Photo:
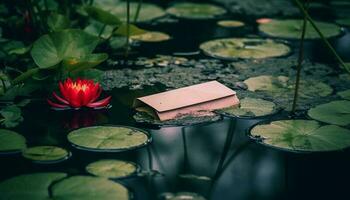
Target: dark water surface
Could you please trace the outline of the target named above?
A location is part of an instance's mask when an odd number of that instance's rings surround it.
[[[133,112],[130,106],[134,98],[165,90],[161,87],[150,87],[143,90],[130,91],[126,89],[116,89],[110,92],[112,96],[112,108],[108,110],[56,111],[50,110],[44,99],[34,100],[25,110],[23,123],[18,127],[18,132],[24,135],[28,142],[28,146],[43,145],[57,145],[71,150],[73,154],[69,160],[56,164],[35,164],[24,159],[19,155],[0,156],[1,168],[0,176],[1,180],[24,173],[55,171],[66,172],[70,174],[86,174],[85,166],[91,162],[106,158],[123,159],[132,161],[140,165],[145,173],[153,174],[148,176],[125,179],[121,181],[134,193],[135,199],[155,200],[163,193],[168,192],[174,193],[185,191],[198,193],[209,199],[217,200],[276,199],[350,199],[349,187],[350,173],[350,154],[348,150],[340,152],[308,154],[299,154],[283,152],[254,143],[246,135],[246,131],[253,125],[262,120],[236,119],[225,118],[219,122],[182,127],[147,128],[136,124],[132,118]],[[146,28],[170,33],[174,39],[160,44],[150,44],[142,45],[137,48],[140,56],[153,56],[157,54],[170,54],[176,52],[184,52],[197,51],[200,43],[210,39],[224,37],[240,37],[258,34],[252,19],[247,18],[243,21],[248,22],[248,27],[241,29],[227,29],[216,26],[216,20],[196,21],[182,20],[175,24],[161,24],[154,26],[144,25]],[[148,130],[153,138],[152,144],[142,149],[121,153],[97,153],[81,151],[71,147],[66,138],[70,130],[84,126],[103,125],[108,124],[134,126]],[[306,58],[319,62],[325,62],[330,63],[334,61],[328,51],[320,41],[311,41],[306,43]],[[345,29],[346,34],[331,41],[346,60],[350,62],[350,36]],[[297,47],[299,43],[291,41],[292,47]],[[206,58],[203,54],[194,58]]]

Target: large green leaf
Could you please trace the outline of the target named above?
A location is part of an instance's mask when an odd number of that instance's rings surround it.
[[[222,15],[226,13],[226,10],[223,8],[215,5],[203,3],[193,3],[188,2],[184,3],[177,3],[172,6],[165,11],[170,14],[180,18],[197,19],[207,19]]]
[[[1,124],[8,128],[16,127],[19,123],[23,121],[22,113],[20,108],[18,106],[14,105],[12,105],[5,107],[0,110],[0,114],[3,118]]]
[[[70,26],[70,20],[65,16],[57,13],[53,13],[48,17],[47,22],[47,24],[51,31],[59,31],[64,29],[68,29]]]
[[[140,35],[146,33],[146,30],[144,30],[132,24],[129,24],[129,36]],[[114,32],[116,35],[123,36],[127,36],[127,29],[128,25],[127,24],[123,24]]]
[[[290,19],[284,20],[273,19],[271,22],[259,25],[259,30],[268,35],[275,37],[288,38],[293,39],[297,39],[301,37],[302,26],[303,24],[303,20]],[[335,24],[328,23],[324,22],[315,22],[317,26],[321,31],[325,37],[329,38],[330,37],[334,37],[340,34],[341,32],[341,28]],[[320,37],[319,35],[309,22],[308,21],[305,36],[306,39],[319,39]]]
[[[87,149],[95,151],[119,151],[126,150],[142,146],[148,143],[149,141],[148,135],[138,130],[132,128],[122,127],[97,126],[91,127],[83,128],[73,131],[68,134],[68,139],[70,142],[78,147]]]
[[[308,115],[313,119],[328,123],[337,125],[344,126],[350,125],[350,101],[342,100],[338,101],[333,101],[325,104],[319,105],[313,108],[312,108],[308,111]]]
[[[258,59],[272,57],[277,57],[287,55],[291,51],[289,47],[283,43],[274,41],[269,39],[265,39],[255,38],[256,39],[248,38],[226,38],[224,39],[218,39],[205,42],[200,45],[200,49],[205,53],[210,56],[218,58],[231,60],[234,59]]]
[[[84,28],[84,31],[88,33],[97,37],[99,36],[100,37],[104,39],[107,39],[111,37],[113,33],[115,26],[105,25],[99,22],[95,21],[91,21],[91,22],[88,26]]]
[[[98,176],[109,178],[121,178],[129,176],[137,172],[137,166],[134,164],[126,161],[118,160],[101,160],[89,164],[86,168],[86,171],[91,174]]]
[[[23,157],[24,157],[30,160],[36,161],[49,162],[62,160],[68,157],[69,156],[69,152],[65,149],[59,147],[51,146],[34,146],[36,147],[32,147],[25,149],[22,153]]]
[[[287,150],[300,151],[314,152],[321,151],[328,151],[341,150],[346,148],[350,146],[350,130],[342,128],[338,126],[334,125],[330,125],[322,126],[319,122],[311,120],[281,120],[279,121],[273,121],[269,124],[258,125],[253,128],[250,133],[252,136],[262,140],[261,142],[275,147],[280,148]]]
[[[63,180],[53,185],[52,189],[52,193],[53,199],[58,200],[78,200],[82,199],[87,200],[129,200],[129,193],[127,189],[122,185],[106,179],[105,178],[82,176],[74,176]]]
[[[59,64],[62,60],[72,58],[83,58],[89,56],[98,44],[99,39],[81,30],[69,29],[44,35],[34,42],[31,54],[36,64],[41,68],[48,68]]]
[[[275,103],[261,99],[249,98],[248,97],[241,100],[240,101],[240,105],[237,107],[231,107],[218,110],[219,113],[223,113],[227,115],[233,116],[244,117],[257,117],[271,114],[277,111],[277,107]]]
[[[337,93],[338,95],[344,99],[349,100],[350,100],[350,89],[348,90],[342,91]]]
[[[26,139],[21,135],[13,131],[8,130],[4,129],[0,129],[0,152],[19,151],[25,148],[26,148]]]
[[[22,199],[31,200],[48,200],[52,199],[49,195],[49,186],[54,182],[64,178],[67,176],[65,173],[37,173],[35,174],[27,174],[14,177],[4,181],[0,183],[0,200],[24,200]]]
[[[92,18],[104,24],[111,25],[118,25],[121,23],[120,19],[116,16],[112,14],[109,12],[97,7],[93,6],[85,6],[85,10],[91,18]]]
[[[77,72],[81,71],[94,67],[98,65],[104,61],[108,58],[108,54],[104,53],[101,53],[97,54],[90,54],[90,55],[86,57],[76,58],[68,58],[64,60],[63,61],[62,65],[64,66],[67,71],[72,72]]]

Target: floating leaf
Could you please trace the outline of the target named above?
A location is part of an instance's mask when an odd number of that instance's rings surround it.
[[[97,7],[93,6],[85,6],[85,10],[91,18],[92,18],[104,24],[111,25],[117,25],[121,24],[121,23],[120,19],[116,16],[112,14],[109,12]]]
[[[108,180],[104,178],[83,176],[74,176],[65,179],[57,183],[52,186],[52,193],[53,199],[62,199],[71,200],[75,199],[94,200],[129,200],[129,192],[125,187],[118,183]]]
[[[74,58],[85,58],[89,56],[95,48],[99,41],[99,39],[81,30],[69,29],[70,30],[65,30],[48,34],[41,36],[38,40],[34,42],[31,54],[36,64],[41,68],[48,68],[59,64],[62,60]]]
[[[21,135],[13,131],[8,130],[4,129],[0,129],[0,152],[8,152],[19,151],[25,148],[26,148],[26,139]]]
[[[344,99],[349,100],[350,100],[350,90],[346,90],[344,91],[338,92],[337,94]]]
[[[49,193],[49,188],[51,184],[68,176],[64,173],[36,173],[34,174],[27,174],[14,177],[4,181],[0,183],[0,191],[1,195],[0,199],[13,200],[20,200],[24,199],[29,200],[47,200],[51,199]]]
[[[69,156],[69,152],[65,149],[59,147],[51,146],[35,146],[37,147],[32,147],[25,149],[22,153],[23,157],[24,157],[30,160],[42,162],[52,162],[64,160],[68,158]]]
[[[188,192],[179,192],[174,194],[172,193],[163,193],[161,196],[166,200],[206,200],[205,198],[200,195],[196,193]]]
[[[126,161],[118,160],[101,160],[89,164],[86,168],[86,171],[91,174],[98,176],[110,178],[122,178],[135,174],[137,170],[137,166],[134,164]]]
[[[309,152],[342,150],[350,146],[350,130],[345,129],[338,126],[332,125],[321,126],[319,122],[311,120],[281,120],[279,121],[273,121],[269,124],[256,125],[250,132],[251,135],[259,140],[261,139],[262,143],[286,150]]]
[[[268,23],[266,23],[259,25],[259,30],[264,33],[270,36],[283,38],[298,39],[300,38],[302,29],[303,21],[304,20],[297,20],[293,19],[283,20],[274,19]],[[334,37],[340,34],[342,29],[338,26],[334,24],[323,22],[315,22],[317,27],[318,27],[326,38]],[[306,31],[305,36],[306,39],[319,39],[320,37],[319,35],[309,22],[308,22]]]
[[[116,16],[122,21],[125,22],[126,20],[126,2],[114,1],[95,1],[95,4],[99,7],[106,11],[107,11]],[[164,10],[160,7],[154,4],[146,3],[142,3],[139,15],[138,16],[137,22],[144,22],[148,21],[164,16],[165,14]],[[131,19],[134,19],[137,10],[138,4],[139,3],[134,2],[130,2],[130,13]]]
[[[232,28],[241,27],[245,25],[244,22],[235,20],[220,20],[222,21],[218,21],[217,24],[220,26],[228,28]]]
[[[167,34],[162,32],[158,32],[150,31],[152,32],[147,32],[143,34],[139,35],[135,35],[130,37],[132,39],[137,41],[148,42],[160,42],[169,40],[171,37]]]
[[[82,128],[71,132],[68,135],[68,139],[71,143],[79,148],[86,149],[94,151],[123,151],[140,147],[146,145],[150,141],[148,135],[144,132],[141,131],[134,128],[122,127],[95,126],[95,127]]]
[[[64,29],[68,29],[70,26],[70,21],[66,16],[56,13],[52,13],[54,14],[49,15],[47,20],[47,24],[51,31],[59,31]]]
[[[3,118],[2,122],[1,122],[5,127],[10,128],[15,127],[20,123],[23,121],[22,113],[20,108],[18,106],[14,105],[10,105],[0,110],[0,113]]]
[[[316,120],[328,123],[337,125],[344,126],[350,125],[350,101],[342,100],[338,101],[334,101],[324,104],[322,104],[310,109],[307,114],[312,118]]]
[[[172,6],[165,11],[170,14],[180,18],[195,19],[208,19],[217,17],[226,13],[226,10],[223,8],[215,5],[203,3],[191,3],[188,2],[184,3],[177,3]]]
[[[273,113],[277,111],[277,107],[275,103],[261,99],[249,98],[245,98],[241,100],[240,101],[240,105],[237,107],[231,107],[218,110],[219,113],[223,113],[230,116],[247,117],[256,117],[268,115]]]
[[[247,38],[227,38],[223,39],[218,39],[205,42],[200,45],[200,49],[206,54],[213,57],[217,58],[230,60],[239,59],[257,59],[273,57],[277,57],[287,55],[291,51],[289,47],[283,43],[274,41],[269,39]]]
[[[144,30],[132,24],[129,24],[129,36],[132,36],[144,34],[146,33],[146,30]],[[127,29],[128,25],[127,24],[123,24],[114,32],[116,35],[123,36],[127,36]]]

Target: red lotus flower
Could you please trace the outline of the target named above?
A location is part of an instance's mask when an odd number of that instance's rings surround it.
[[[47,98],[48,103],[54,108],[61,108],[59,109],[68,108],[73,108],[77,109],[83,107],[97,108],[101,108],[107,106],[111,100],[111,96],[98,101],[97,100],[101,94],[102,89],[99,83],[94,83],[93,80],[82,79],[78,78],[75,82],[69,78],[63,82],[59,82],[59,86],[60,92],[63,97],[61,97],[54,92],[52,94],[53,96],[59,103],[54,102]]]

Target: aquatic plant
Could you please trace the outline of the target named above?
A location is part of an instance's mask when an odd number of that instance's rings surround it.
[[[60,92],[63,97],[61,97],[54,92],[52,94],[54,99],[60,103],[56,103],[49,99],[46,101],[54,108],[60,108],[58,109],[71,108],[78,109],[82,107],[97,108],[102,108],[107,106],[111,99],[111,95],[101,100],[97,101],[101,94],[102,89],[99,83],[94,83],[94,80],[81,79],[73,80],[69,78],[63,82],[59,82],[59,86]]]

